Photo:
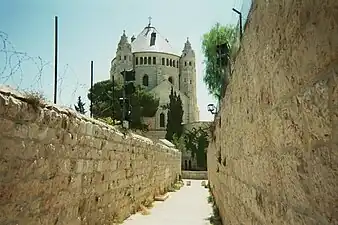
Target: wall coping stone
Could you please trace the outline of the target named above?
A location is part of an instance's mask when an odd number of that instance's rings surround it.
[[[47,109],[55,112],[62,115],[58,116],[65,116],[72,117],[79,120],[84,122],[88,125],[96,125],[101,128],[106,129],[115,133],[119,138],[124,139],[128,139],[136,142],[133,144],[140,145],[144,144],[151,145],[155,145],[159,146],[158,151],[162,151],[166,150],[167,153],[171,153],[175,154],[181,152],[177,149],[169,147],[162,143],[158,140],[153,140],[149,138],[142,136],[130,131],[123,133],[116,128],[117,127],[112,126],[100,121],[81,114],[69,107],[61,106],[46,101],[39,107],[43,110]],[[18,90],[11,87],[7,85],[0,84],[0,95],[8,96],[13,102],[21,101],[25,102],[29,104],[26,97],[24,92]],[[5,105],[9,104],[5,102]]]

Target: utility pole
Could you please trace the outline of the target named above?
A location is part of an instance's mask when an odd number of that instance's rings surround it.
[[[54,72],[54,104],[58,103],[57,102],[57,78],[58,80],[57,72],[58,66],[57,68],[58,58],[58,18],[59,17],[55,16],[55,63],[54,67],[55,71]]]
[[[124,68],[123,77],[124,77],[123,82],[123,95],[122,99],[123,97],[122,102],[123,102],[122,106],[122,123],[124,126],[125,116],[125,106],[126,92],[125,88],[126,90],[126,71]]]
[[[112,104],[111,102],[112,106],[112,115],[114,123],[115,125],[115,115],[114,110],[115,112],[115,107],[114,103],[115,105],[114,99],[115,95],[114,91],[115,93],[115,87],[114,74],[112,74],[112,85],[113,83],[112,90]]]
[[[93,106],[93,72],[94,74],[93,69],[94,65],[93,67],[93,61],[91,61],[91,86],[90,91],[91,89],[90,95],[91,99],[90,108],[90,117],[92,117],[93,113],[92,114]]]
[[[238,14],[239,15],[239,19],[240,33],[240,41],[242,38],[242,13],[234,8],[232,10]]]
[[[128,100],[128,104],[126,101],[127,95],[129,98],[136,90],[134,85],[135,79],[135,72],[134,70],[130,70],[126,71],[124,68],[123,74],[121,73],[122,74],[124,78],[123,85],[123,95],[121,101],[122,99],[122,124],[124,128],[129,128],[129,122],[131,121],[130,116],[131,116],[130,103],[130,98]],[[128,111],[126,111],[126,102],[128,105]]]

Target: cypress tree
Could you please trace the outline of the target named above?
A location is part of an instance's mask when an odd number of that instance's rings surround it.
[[[166,130],[167,132],[165,138],[170,141],[174,140],[172,139],[175,134],[178,138],[182,136],[183,130],[182,121],[183,123],[183,111],[182,102],[180,97],[177,93],[173,91],[173,87],[169,96],[170,101],[168,105],[167,106],[168,110],[167,121],[167,126]]]

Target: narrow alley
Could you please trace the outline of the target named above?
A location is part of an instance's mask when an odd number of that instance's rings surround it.
[[[212,205],[208,203],[209,190],[201,185],[202,180],[191,180],[191,186],[186,185],[187,180],[184,180],[184,186],[178,191],[169,193],[169,198],[162,202],[156,201],[151,209],[149,215],[143,215],[139,213],[132,215],[131,217],[124,221],[123,225],[190,225],[210,225],[209,218],[212,214]]]

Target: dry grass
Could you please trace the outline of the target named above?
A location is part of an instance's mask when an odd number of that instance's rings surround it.
[[[145,206],[144,205],[140,205],[140,210],[138,211],[140,211],[142,215],[150,215],[150,213],[149,209]]]
[[[215,225],[222,225],[222,222],[221,217],[220,217],[218,208],[214,200],[214,198],[212,194],[210,189],[209,188],[209,193],[210,195],[208,197],[208,203],[211,204],[212,204],[213,214],[208,218],[210,223],[210,224]]]
[[[30,91],[32,92],[25,92],[25,98],[26,102],[32,106],[34,110],[36,110],[40,107],[43,107],[45,105],[46,99],[42,93],[38,92]]]

